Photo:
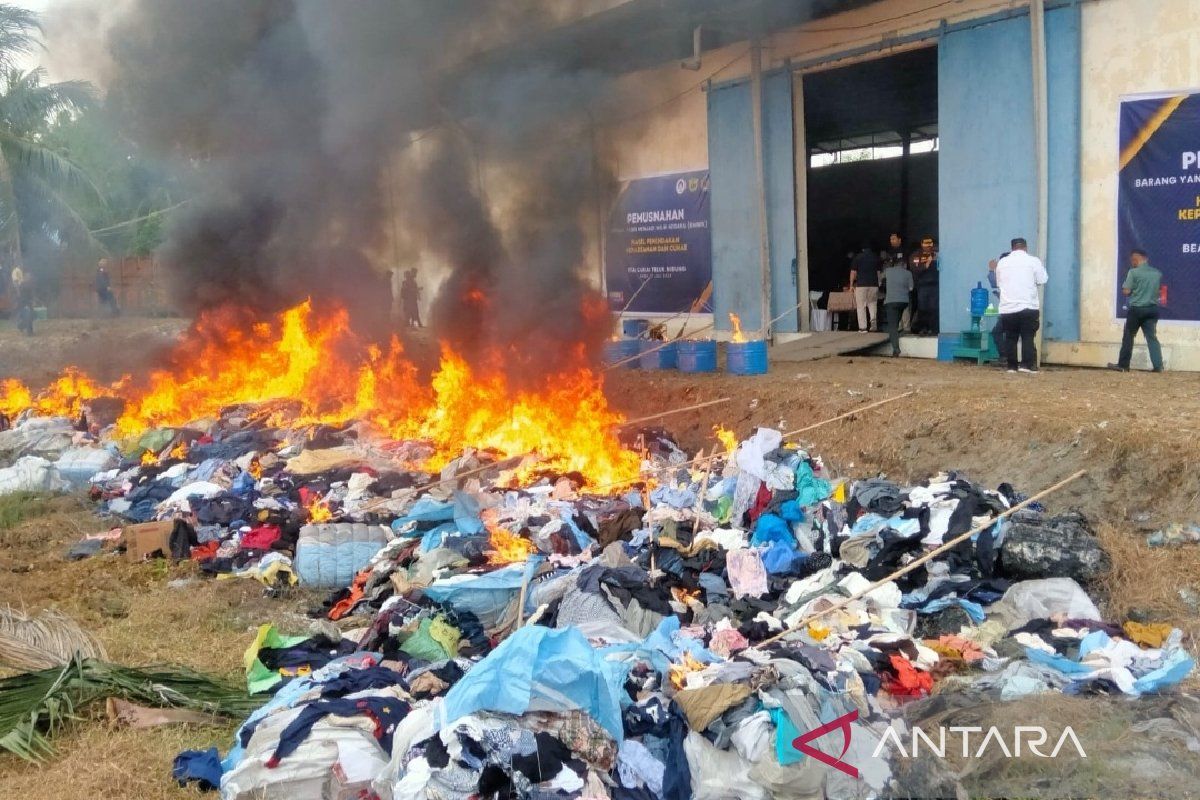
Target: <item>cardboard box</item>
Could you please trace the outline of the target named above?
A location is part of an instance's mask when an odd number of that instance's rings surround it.
[[[140,561],[157,550],[161,550],[164,556],[170,556],[169,539],[171,531],[174,525],[173,521],[161,521],[129,525],[122,528],[123,540],[126,547],[126,558],[132,561]]]

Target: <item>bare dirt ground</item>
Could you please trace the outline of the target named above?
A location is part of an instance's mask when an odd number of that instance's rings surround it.
[[[1168,550],[1147,548],[1146,533],[1171,522],[1200,521],[1200,405],[1196,399],[1197,375],[1121,374],[1049,367],[1039,376],[1008,375],[989,368],[855,356],[781,367],[760,378],[618,371],[608,375],[611,402],[632,418],[726,396],[729,403],[661,420],[688,450],[713,447],[712,426],[719,423],[744,436],[757,424],[794,430],[881,399],[916,390],[915,395],[800,436],[838,474],[853,477],[882,473],[907,482],[952,469],[992,487],[1006,480],[1031,494],[1083,468],[1089,475],[1047,502],[1054,511],[1076,507],[1090,514],[1114,559],[1114,575],[1095,590],[1113,618],[1135,609],[1186,628],[1195,650],[1199,611],[1181,601],[1178,589],[1200,585],[1200,545]],[[303,610],[317,599],[305,595],[269,600],[253,581],[212,581],[172,589],[168,582],[190,576],[189,568],[128,563],[117,557],[67,563],[61,555],[81,534],[105,527],[81,497],[49,500],[28,518],[0,526],[0,601],[33,611],[53,606],[75,617],[102,640],[113,661],[129,664],[178,663],[240,681],[242,654],[258,624],[272,620],[291,632],[304,630]],[[55,738],[60,755],[40,769],[0,756],[0,798],[184,798],[198,795],[175,787],[168,776],[171,759],[183,747],[227,746],[234,725],[129,731],[111,729],[100,719],[73,724]],[[1177,742],[1133,737],[1126,730],[1132,718],[1164,713],[1124,702],[1063,698],[1054,707],[1065,719],[1090,719],[1092,733],[1079,733],[1091,756],[1062,791],[1081,796],[1190,796],[1197,793],[1200,759]],[[70,362],[109,378],[144,368],[147,352],[170,340],[184,325],[178,319],[44,322],[32,340],[19,336],[10,323],[0,323],[0,377],[20,377],[38,386]],[[990,790],[963,771],[963,782],[973,794],[1036,796],[1057,780],[1055,763],[1004,764],[987,768],[1005,779],[1003,790]],[[1031,704],[1006,704],[1015,716]]]

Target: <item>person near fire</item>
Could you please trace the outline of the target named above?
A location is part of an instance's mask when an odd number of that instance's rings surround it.
[[[408,269],[405,274],[400,290],[400,297],[404,322],[406,326],[421,328],[422,324],[419,315],[419,304],[421,289],[416,280],[417,273],[416,269]]]
[[[111,316],[120,316],[120,311],[111,287],[111,277],[108,271],[109,259],[101,259],[98,264],[95,281],[95,287],[99,304],[103,308],[107,308]]]

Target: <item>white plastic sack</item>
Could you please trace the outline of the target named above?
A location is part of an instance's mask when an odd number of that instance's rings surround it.
[[[178,489],[164,501],[160,504],[160,508],[179,504],[191,497],[210,498],[223,492],[224,488],[214,483],[206,481],[197,481],[188,484]]]
[[[0,460],[6,461],[23,456],[33,455],[55,460],[66,450],[72,446],[75,434],[70,421],[59,418],[35,418],[6,431],[0,431]]]
[[[314,724],[308,737],[275,768],[265,766],[279,742],[279,736],[301,709],[295,708],[272,715],[263,720],[252,736],[243,759],[221,778],[221,795],[224,800],[296,800],[300,798],[319,798],[323,800],[349,800],[360,796],[387,765],[387,756],[374,738],[364,718],[337,725],[335,717],[328,717]]]
[[[118,465],[118,458],[107,450],[102,448],[87,447],[67,449],[55,463],[55,467],[64,479],[76,485],[85,485],[95,476],[112,469]]]
[[[1000,600],[988,608],[988,619],[999,621],[1008,630],[1021,626],[1034,619],[1048,618],[1056,614],[1063,614],[1069,619],[1102,620],[1102,616],[1093,602],[1074,579],[1061,577],[1026,581],[1012,585]]]
[[[693,800],[769,800],[769,795],[764,788],[751,780],[749,776],[751,765],[736,752],[718,750],[701,735],[692,730],[683,742],[690,770]]]
[[[65,492],[71,488],[69,483],[60,476],[54,465],[45,459],[34,456],[27,456],[18,460],[13,466],[0,470],[0,495],[10,494],[21,491],[36,492]]]
[[[782,441],[782,432],[767,428],[760,428],[755,431],[754,435],[740,444],[736,454],[736,463],[740,469],[763,481],[767,480],[769,471],[764,459],[765,454],[773,451],[779,447]]]
[[[397,786],[406,776],[403,760],[413,745],[430,737],[437,731],[436,723],[442,698],[436,698],[428,705],[413,709],[397,726],[393,734],[392,757],[376,778],[372,787],[381,800],[394,800],[407,794],[403,792],[397,793]]]

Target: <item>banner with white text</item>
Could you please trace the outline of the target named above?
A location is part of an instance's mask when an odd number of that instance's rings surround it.
[[[644,313],[685,313],[702,294],[711,280],[712,265],[710,229],[709,172],[704,170],[630,180],[623,184],[611,214],[606,245],[606,281],[609,303],[612,310]]]
[[[1124,318],[1128,302],[1119,290],[1129,269],[1129,252],[1135,248],[1146,250],[1151,264],[1162,272],[1161,320],[1200,321],[1200,94],[1182,94],[1158,97],[1140,97],[1120,102],[1120,166],[1118,190],[1118,251],[1116,317]]]

